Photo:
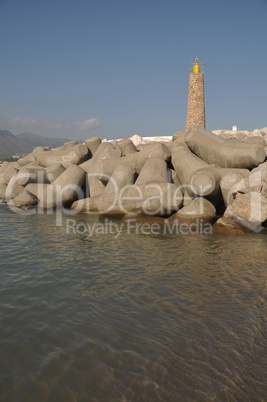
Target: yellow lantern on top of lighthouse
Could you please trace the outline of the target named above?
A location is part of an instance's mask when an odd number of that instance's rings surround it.
[[[196,74],[203,73],[204,71],[205,64],[199,62],[198,57],[196,57],[195,62],[189,64],[189,69],[191,73]]]

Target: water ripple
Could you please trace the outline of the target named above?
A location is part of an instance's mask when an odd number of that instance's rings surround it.
[[[187,236],[137,235],[125,232],[116,239],[111,233],[90,237],[67,232],[65,219],[62,226],[56,226],[53,215],[34,216],[17,216],[4,207],[0,207],[1,258],[0,305],[1,332],[0,343],[1,352],[0,401],[56,401],[204,401],[264,401],[267,393],[267,362],[265,357],[267,344],[266,318],[267,314],[267,253],[265,235],[237,236]],[[87,216],[76,216],[77,221],[92,224]]]

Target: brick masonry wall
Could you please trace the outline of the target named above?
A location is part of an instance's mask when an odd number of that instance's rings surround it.
[[[205,116],[205,106],[204,83],[204,74],[202,73],[195,74],[191,73],[189,78],[188,99],[187,117],[186,126],[186,130],[190,128],[192,125],[197,124],[203,127],[206,127]]]

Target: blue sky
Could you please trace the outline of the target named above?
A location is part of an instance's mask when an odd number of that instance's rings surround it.
[[[170,135],[185,128],[189,72],[188,65],[197,56],[205,65],[206,124],[209,130],[228,128],[235,124],[241,129],[253,130],[267,125],[267,0],[164,0],[123,1],[119,0],[0,0],[0,129],[7,129],[16,134],[28,131],[41,135],[80,139],[96,136],[109,139],[127,137],[137,133],[143,136]]]

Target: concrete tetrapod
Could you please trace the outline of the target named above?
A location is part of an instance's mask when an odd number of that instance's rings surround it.
[[[74,147],[75,146],[79,144],[76,141],[72,140],[70,141],[69,141],[65,143],[61,146],[59,146],[55,148],[53,148],[53,152],[61,151],[65,151]]]
[[[140,185],[152,183],[167,183],[168,181],[168,176],[167,165],[165,161],[161,158],[159,157],[152,157],[148,159],[147,159],[136,181],[136,185]]]
[[[92,196],[98,195],[105,191],[105,186],[109,181],[113,174],[117,166],[123,165],[127,167],[131,170],[135,170],[134,169],[135,164],[131,162],[127,161],[125,157],[118,157],[120,158],[101,159],[96,161],[91,167],[90,172],[88,172],[89,193],[91,197]]]
[[[245,137],[243,142],[247,144],[256,144],[262,146],[264,149],[266,146],[266,142],[263,137],[258,137],[254,136],[252,137]]]
[[[149,215],[155,215],[162,216],[169,215],[173,212],[178,210],[182,204],[183,200],[183,195],[180,189],[173,184],[169,183],[156,183],[153,184],[125,186],[118,194],[114,192],[109,192],[93,197],[77,201],[72,204],[72,208],[78,210],[79,212],[96,213],[107,215],[107,216],[124,215],[128,213],[133,213]]]
[[[38,157],[39,153],[47,151],[46,150],[46,148],[44,147],[39,146],[39,147],[34,148],[34,150],[23,158],[18,159],[17,163],[22,167],[29,164],[34,163],[36,163],[37,159],[37,155]]]
[[[221,168],[216,165],[209,165],[209,167],[200,169],[194,173],[190,180],[190,184],[194,191],[194,195],[201,196],[206,198],[216,205],[220,201],[222,197],[222,185],[221,187],[222,180],[226,175],[231,182],[230,175],[241,177],[241,175],[243,180],[240,184],[240,191],[242,191],[241,188],[244,188],[244,183],[247,179],[251,172],[247,169]],[[223,187],[226,186],[227,178],[223,182]],[[225,187],[224,194],[225,194],[226,189]]]
[[[180,208],[183,202],[183,195],[180,189],[173,184],[169,183],[152,183],[148,184],[133,185],[124,191],[121,197],[121,205],[125,213],[132,212],[140,214],[163,216],[169,215]]]
[[[8,184],[12,177],[16,176],[20,168],[20,167],[17,162],[10,162],[6,167],[2,174],[2,182]]]
[[[25,189],[35,195],[39,200],[39,207],[45,209],[52,209],[56,207],[69,207],[73,202],[79,198],[83,198],[84,194],[83,193],[82,188],[85,178],[85,172],[79,167],[74,164],[68,168],[51,184],[32,183],[27,185]]]
[[[62,207],[60,206],[66,207],[70,206],[76,199],[83,197],[82,187],[84,183],[85,177],[85,172],[79,167],[73,164],[73,165],[69,167],[50,185],[52,189],[51,195],[51,199],[44,200],[41,204],[42,207],[49,208],[53,208],[57,206]]]
[[[86,187],[85,193],[86,196],[90,195],[91,197],[99,195],[105,190],[105,185],[101,181],[101,177],[100,173],[102,173],[101,164],[102,159],[108,161],[111,159],[119,159],[121,153],[120,149],[107,142],[99,143],[98,138],[95,136],[91,142],[89,138],[89,144],[87,144],[88,147],[92,146],[91,158],[85,162],[79,165],[87,174]],[[109,180],[107,178],[106,182]]]
[[[109,179],[112,174],[115,167],[119,163],[121,154],[121,150],[117,147],[115,147],[111,144],[107,142],[104,142],[99,145],[94,154],[92,158],[83,163],[79,165],[87,174],[87,192],[91,197],[96,196],[100,194],[105,190],[105,186],[101,180],[102,178],[106,185]],[[109,168],[108,174],[103,172],[102,164],[104,161]],[[116,163],[112,163],[113,160]],[[112,166],[112,169],[109,167]]]
[[[116,145],[121,149],[122,155],[123,156],[125,156],[129,154],[137,152],[137,150],[135,146],[131,140],[132,139],[122,139],[118,141],[117,141]]]
[[[23,208],[21,207],[32,206],[37,205],[38,201],[37,197],[28,191],[24,189],[24,191],[22,192],[13,199],[9,201],[8,202],[7,204],[12,207]]]
[[[198,170],[194,173],[190,179],[189,186],[189,194],[191,190],[194,195],[207,198],[209,200],[214,204],[221,200],[221,196],[220,183],[221,177],[217,169],[210,167],[202,168]]]
[[[79,165],[84,171],[88,173],[95,172],[95,170],[94,166],[97,161],[104,159],[118,158],[121,156],[121,152],[120,148],[112,145],[111,143],[107,142],[102,142],[98,147],[95,152],[92,158],[84,162]]]
[[[88,149],[89,149],[90,153],[90,157],[94,157],[93,156],[96,152],[98,148],[101,143],[101,141],[98,137],[94,136],[96,137],[91,137],[85,140],[85,144]]]
[[[159,143],[153,143],[151,144],[147,144],[139,153],[133,154],[128,155],[128,160],[135,160],[136,164],[135,168],[138,174],[139,173],[140,173],[147,159],[150,158],[158,157],[162,159],[166,162],[170,160],[171,156],[170,150],[169,149],[165,144]]]
[[[234,143],[233,141],[221,138],[214,134],[199,126],[194,126],[186,132],[185,141],[191,150],[204,161],[210,164],[214,164],[215,163],[222,167],[239,168],[251,168],[257,166],[265,160],[265,155],[264,148],[258,144]]]
[[[206,198],[216,205],[220,201],[222,197],[220,185],[221,179],[225,176],[234,172],[239,172],[243,177],[247,177],[250,172],[246,169],[222,168],[216,164],[210,165],[203,161],[191,152],[188,148],[182,147],[176,147],[172,152],[172,163],[184,187],[185,193],[190,197],[200,196]]]
[[[16,178],[17,177],[13,177],[9,182],[6,188],[5,197],[6,200],[12,199],[16,197],[20,194],[25,190],[25,187],[22,185],[17,183]]]
[[[135,171],[131,167],[124,165],[120,165],[119,163],[114,170],[112,175],[109,180],[106,187],[105,188],[105,192],[114,192],[118,194],[121,190],[127,186],[133,185],[134,181]]]
[[[36,165],[37,166],[25,165],[27,166],[21,168],[16,176],[17,178],[17,183],[21,185],[25,186],[30,183],[49,183],[46,170],[44,167]]]
[[[142,169],[144,165],[148,158],[159,157],[166,161],[170,159],[170,152],[167,147],[163,144],[152,144],[151,147],[147,147],[141,151],[129,154],[123,157],[118,156],[118,153],[108,158],[102,154],[98,155],[98,151],[93,158],[79,165],[82,168],[88,173],[92,173],[104,182],[107,182],[110,176],[112,176],[113,172],[117,165],[121,165],[122,164],[136,170],[139,174]],[[108,143],[102,143],[103,145]],[[113,146],[111,144],[109,146]]]
[[[228,207],[234,201],[234,197],[237,192],[246,192],[246,185],[244,177],[241,172],[235,171],[228,174],[223,177],[222,178],[220,182],[220,186],[225,206],[226,207]]]
[[[101,175],[100,177],[99,173],[91,172],[93,173],[87,173],[87,190],[88,196],[92,197],[95,196],[102,194],[105,191],[106,187],[101,180]]]
[[[121,151],[118,147],[114,148],[113,144],[107,143],[101,143],[93,158],[81,164],[80,167],[84,169],[88,173],[89,191],[90,195],[93,196],[100,194],[102,188],[103,189],[102,184],[96,180],[101,180],[106,183],[111,175],[112,176],[113,172],[117,165],[124,165],[139,172],[140,172],[148,158],[158,156],[165,160],[170,159],[170,152],[164,144],[152,144],[141,151],[140,152],[130,153],[123,157],[121,157]]]
[[[96,162],[95,166],[94,167],[94,172],[96,172],[99,174],[99,178],[105,183],[107,183],[109,179],[112,175],[117,165],[124,165],[135,170],[136,163],[128,158],[127,157],[116,158],[106,159],[102,159]]]
[[[6,169],[10,162],[6,161],[4,161],[0,166],[0,174],[2,174],[5,169]]]
[[[21,167],[30,164],[28,163],[36,162],[36,157],[32,154],[34,153],[31,153],[27,155],[23,158],[20,158],[17,162]]]
[[[195,173],[201,169],[205,168],[209,168],[209,165],[191,152],[187,147],[181,146],[177,146],[171,153],[171,161],[174,168],[180,181],[184,187],[189,193],[193,194],[194,192],[190,187],[190,183],[191,179]]]
[[[3,200],[1,199],[5,200],[6,198],[6,192],[7,184],[5,183],[0,183],[0,200]]]
[[[32,154],[36,159],[39,154],[40,153],[45,151],[49,149],[46,149],[46,148],[42,146],[38,146],[37,148],[36,146],[32,152]]]
[[[179,210],[179,211],[172,215],[168,219],[168,223],[173,224],[181,225],[183,224],[190,225],[193,223],[197,223],[201,225],[212,222],[216,215],[216,210],[213,204],[209,201],[202,197],[198,197],[194,199],[184,207]]]
[[[66,149],[41,152],[37,155],[37,163],[42,166],[47,167],[53,164],[58,163],[70,162],[77,165],[83,162],[87,157],[89,152],[87,147],[82,144],[78,144]]]
[[[52,183],[66,170],[64,166],[60,163],[55,163],[46,168],[46,171],[47,177],[50,183]]]

